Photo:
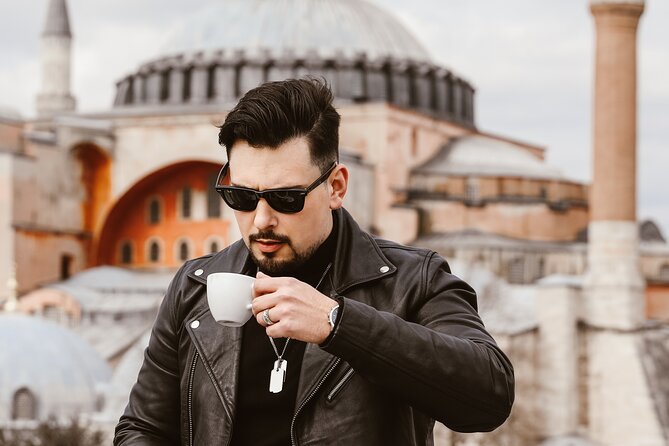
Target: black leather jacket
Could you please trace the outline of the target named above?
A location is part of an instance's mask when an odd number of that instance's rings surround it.
[[[337,329],[326,345],[308,344],[304,354],[291,433],[293,445],[431,445],[434,419],[459,432],[488,431],[500,425],[508,416],[514,399],[513,367],[485,329],[477,313],[475,292],[464,282],[451,274],[447,263],[437,253],[377,239],[362,231],[344,209],[336,211],[339,231],[333,271],[320,290],[342,301]],[[243,272],[249,253],[240,240],[220,253],[189,261],[176,274],[161,305],[139,376],[130,396],[129,403],[116,428],[115,445],[228,445],[235,422],[235,407],[242,329],[222,327],[213,320],[206,301],[206,275],[222,271]]]

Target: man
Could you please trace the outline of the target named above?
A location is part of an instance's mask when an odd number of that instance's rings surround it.
[[[512,365],[486,331],[476,311],[476,295],[468,285],[450,273],[447,263],[433,252],[378,239],[362,231],[342,206],[347,189],[348,169],[338,162],[338,115],[333,106],[329,88],[318,80],[290,80],[265,84],[247,93],[229,114],[220,129],[219,142],[226,147],[229,162],[223,168],[216,188],[233,211],[243,238],[221,252],[187,262],[175,276],[162,303],[138,379],[116,430],[115,445],[286,445],[431,445],[434,419],[459,432],[488,431],[500,425],[508,416],[515,395]],[[253,317],[241,328],[222,327],[213,320],[206,302],[206,275],[224,271],[255,275]]]

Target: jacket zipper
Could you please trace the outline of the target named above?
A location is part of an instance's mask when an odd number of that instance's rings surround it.
[[[311,393],[307,397],[298,408],[295,412],[291,422],[290,432],[291,434],[291,446],[298,446],[298,443],[295,437],[294,430],[296,420],[299,413],[310,400],[316,394],[323,384],[334,370],[342,359],[337,358],[331,368],[327,371],[323,377]]]
[[[192,404],[192,400],[194,375],[197,361],[199,354],[196,350],[193,360],[189,376],[188,387],[188,405],[189,427],[189,445],[192,446],[193,444],[193,427]]]
[[[351,368],[346,373],[343,377],[333,388],[330,392],[327,397],[327,402],[331,402],[339,392],[341,389],[348,381],[353,374],[355,369]]]

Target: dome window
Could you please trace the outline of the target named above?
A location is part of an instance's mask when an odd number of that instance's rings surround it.
[[[16,391],[13,398],[12,409],[12,419],[15,420],[25,419],[29,420],[33,420],[37,418],[37,403],[35,395],[27,388],[24,387]]]

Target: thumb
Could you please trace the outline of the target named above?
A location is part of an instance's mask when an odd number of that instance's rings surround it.
[[[260,271],[258,271],[256,275],[256,278],[269,278],[272,277]]]

